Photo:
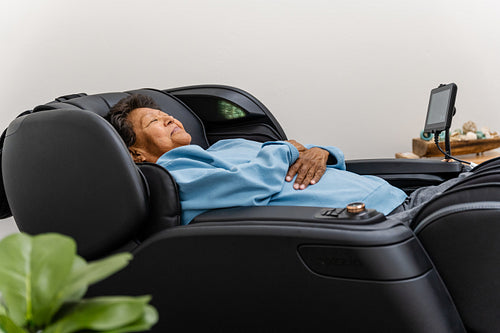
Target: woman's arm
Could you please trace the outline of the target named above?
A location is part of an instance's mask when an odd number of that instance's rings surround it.
[[[160,158],[157,163],[166,168],[174,177],[179,186],[183,209],[207,209],[236,206],[242,206],[265,205],[273,195],[281,190],[288,167],[299,155],[296,149],[291,145],[284,142],[269,142],[262,144],[253,144],[249,147],[250,143],[241,141],[232,143],[233,150],[227,150],[227,154],[240,154],[239,150],[254,149],[253,146],[258,146],[258,150],[249,154],[255,156],[245,163],[227,163],[223,155],[204,150],[197,146],[184,147],[172,150]]]

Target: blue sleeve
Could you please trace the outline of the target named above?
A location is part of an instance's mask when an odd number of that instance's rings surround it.
[[[338,148],[337,147],[329,146],[309,145],[305,145],[306,149],[315,148],[313,147],[321,148],[328,151],[330,154],[330,158],[331,164],[328,164],[328,168],[329,167],[335,168],[341,170],[346,170],[345,160],[343,152]]]
[[[268,203],[272,195],[281,191],[288,168],[299,156],[297,149],[287,142],[278,141],[252,145],[242,141],[230,143],[231,149],[226,149],[226,143],[221,143],[211,150],[206,151],[196,146],[174,149],[160,158],[157,163],[163,166],[172,174],[179,186],[181,200],[183,210],[205,210],[224,207],[264,205]],[[226,162],[236,155],[240,155],[248,150],[249,159],[241,163],[230,163]]]

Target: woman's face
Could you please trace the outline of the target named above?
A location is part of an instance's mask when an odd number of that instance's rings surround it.
[[[191,136],[185,131],[181,122],[169,115],[159,110],[148,108],[139,108],[131,111],[127,118],[131,123],[136,136],[136,142],[129,149],[135,162],[155,162],[162,155],[171,149],[190,144],[191,140]]]

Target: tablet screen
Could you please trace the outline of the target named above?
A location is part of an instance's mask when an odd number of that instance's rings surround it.
[[[451,117],[452,119],[457,88],[455,84],[452,83],[432,90],[429,102],[427,116],[424,129],[425,132],[435,132],[442,131],[449,128],[451,124]]]

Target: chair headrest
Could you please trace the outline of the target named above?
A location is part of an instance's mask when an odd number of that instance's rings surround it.
[[[153,99],[163,111],[171,115],[182,122],[186,130],[192,137],[192,144],[197,144],[204,148],[209,146],[204,127],[202,122],[195,113],[180,100],[167,92],[153,89],[141,89],[123,92],[105,93],[70,98],[63,101],[55,101],[36,107],[33,111],[39,111],[53,109],[65,109],[86,110],[91,111],[101,116],[106,116],[111,107],[115,105],[118,101],[132,94],[140,94],[152,97]]]

